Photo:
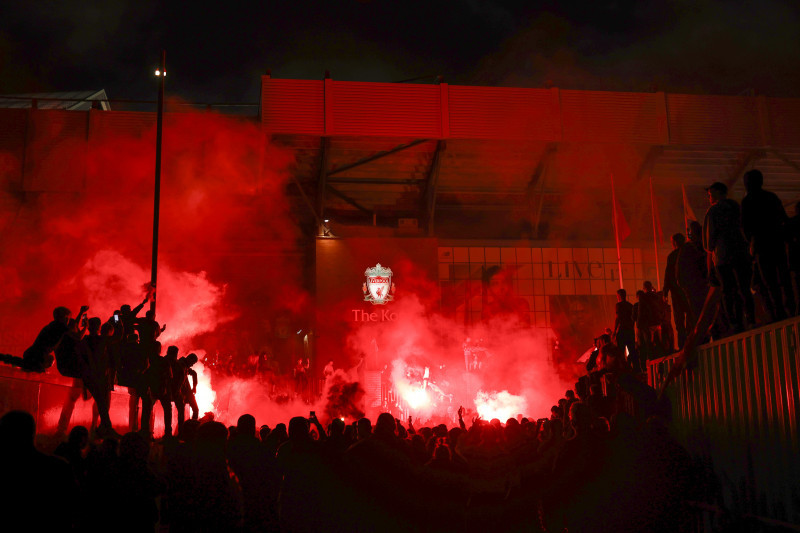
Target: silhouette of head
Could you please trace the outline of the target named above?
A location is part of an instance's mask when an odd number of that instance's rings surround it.
[[[715,182],[706,189],[708,196],[710,204],[713,205],[726,198],[727,196],[728,187],[723,183],[719,182]]]
[[[185,358],[187,366],[191,366],[198,362],[198,357],[195,353],[191,353]]]
[[[623,302],[621,301],[626,301],[627,295],[627,291],[624,289],[618,289],[617,292],[618,297],[618,301]]]
[[[178,351],[178,347],[173,345],[172,345],[168,347],[166,357],[173,360],[177,359]]]
[[[61,306],[57,307],[53,310],[53,315],[54,321],[63,323],[64,325],[68,324],[71,315],[71,311],[65,307]]]
[[[688,235],[689,239],[693,242],[698,243],[702,240],[702,225],[697,221],[692,220],[689,224]]]
[[[88,445],[89,441],[89,433],[86,427],[78,425],[72,428],[69,434],[68,438],[68,442],[70,446],[79,449],[84,449]]]
[[[375,435],[382,436],[395,436],[396,432],[396,423],[394,417],[389,413],[381,413],[378,417],[374,430]]]
[[[298,417],[300,416],[291,418],[289,425],[288,432],[289,439],[295,441],[302,441],[310,439],[309,430],[309,425],[308,420],[304,417]]]
[[[756,191],[761,190],[763,185],[763,175],[760,171],[756,169],[752,169],[744,174],[743,180],[744,182],[745,190],[749,193]]]
[[[330,425],[330,431],[331,435],[344,435],[345,425],[344,421],[339,418],[334,418]]]
[[[93,317],[88,320],[88,330],[90,334],[95,335],[99,333],[102,323],[100,318],[96,317]]]
[[[684,235],[680,233],[677,233],[672,235],[671,241],[672,243],[673,249],[677,249],[685,243],[686,239]]]
[[[362,418],[358,420],[357,425],[358,438],[361,439],[368,437],[372,432],[372,428],[371,421],[367,418]]]
[[[237,422],[237,433],[251,437],[255,437],[256,427],[256,420],[251,414],[245,414],[240,416]]]

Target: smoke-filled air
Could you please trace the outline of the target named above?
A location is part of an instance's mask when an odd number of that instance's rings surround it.
[[[421,265],[404,264],[403,289],[389,307],[397,320],[352,325],[342,333],[339,354],[314,354],[311,318],[314,314],[305,273],[300,229],[286,194],[295,163],[293,154],[272,144],[256,123],[210,113],[168,113],[165,119],[158,262],[157,320],[167,328],[159,339],[164,347],[175,344],[183,355],[193,352],[199,355],[197,397],[201,413],[210,412],[229,424],[246,411],[268,424],[313,408],[321,419],[358,418],[368,409],[385,409],[423,419],[453,419],[461,405],[471,417],[498,418],[546,413],[550,402],[571,385],[560,378],[552,363],[550,345],[542,330],[523,327],[506,317],[471,326],[439,312],[439,287]],[[154,123],[110,127],[90,141],[89,150],[65,141],[53,146],[39,165],[51,165],[47,175],[63,176],[64,195],[26,194],[19,199],[17,216],[4,223],[1,269],[4,331],[15,329],[21,334],[3,338],[3,350],[20,354],[60,304],[76,311],[82,303],[90,306],[89,315],[106,320],[124,304],[137,306],[149,292],[153,213]],[[382,381],[384,394],[367,391],[366,375]],[[296,389],[299,369],[309,394],[286,393]],[[75,185],[76,168],[85,169],[85,184]],[[336,359],[336,368],[322,373],[328,358]],[[258,372],[241,372],[248,364]]]

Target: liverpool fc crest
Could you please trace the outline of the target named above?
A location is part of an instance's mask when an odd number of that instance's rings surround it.
[[[392,282],[392,269],[381,266],[378,262],[375,267],[372,267],[365,270],[366,282],[362,285],[362,290],[364,294],[364,300],[376,305],[382,305],[393,300],[393,295],[395,290],[395,286]]]

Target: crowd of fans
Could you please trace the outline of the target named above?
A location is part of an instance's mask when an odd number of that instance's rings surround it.
[[[551,410],[550,417],[536,420],[519,416],[506,421],[473,419],[468,427],[459,408],[459,426],[414,427],[412,417],[403,423],[388,413],[379,414],[374,424],[367,418],[349,421],[336,417],[323,426],[314,414],[259,428],[253,415],[241,415],[236,426],[226,427],[209,416],[185,422],[176,436],[153,441],[140,431],[93,440],[86,427],[76,426],[51,457],[34,447],[35,424],[31,414],[12,410],[0,419],[0,439],[5,480],[16,488],[4,503],[43,526],[61,529],[99,530],[192,532],[201,531],[687,531],[693,521],[685,503],[697,494],[696,470],[685,450],[668,434],[666,413],[653,402],[642,401],[633,414],[615,407],[616,400],[594,388],[582,399],[570,391]]]

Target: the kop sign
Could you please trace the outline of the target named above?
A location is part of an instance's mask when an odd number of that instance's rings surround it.
[[[392,270],[377,263],[376,266],[365,269],[366,281],[362,284],[363,301],[372,303],[374,305],[384,305],[394,300],[395,285],[392,281],[393,274]],[[376,322],[393,321],[397,319],[397,313],[382,308],[381,312],[370,312],[359,309],[352,309],[353,320],[359,322]]]

